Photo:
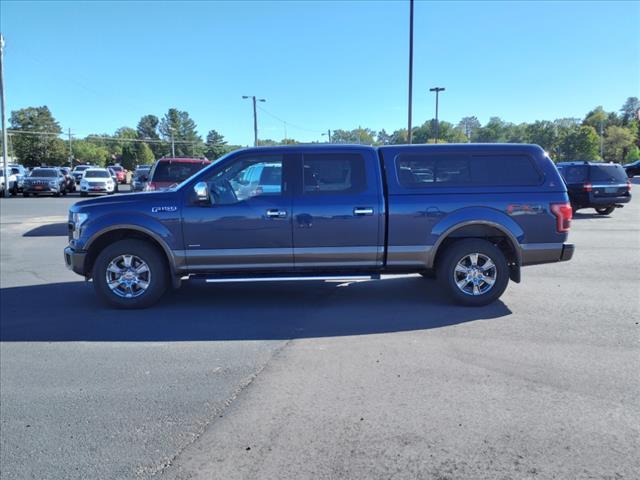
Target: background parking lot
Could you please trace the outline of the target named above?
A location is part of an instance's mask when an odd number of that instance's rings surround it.
[[[377,282],[342,284],[337,282],[218,285],[188,285],[164,298],[158,306],[145,311],[115,311],[98,305],[91,284],[65,269],[61,251],[66,244],[67,207],[79,198],[25,198],[1,199],[0,427],[3,433],[0,448],[3,479],[44,478],[150,478],[161,473],[168,478],[471,478],[638,478],[640,445],[639,364],[640,205],[636,199],[606,218],[587,210],[577,213],[570,238],[577,248],[573,261],[523,269],[524,284],[510,284],[502,300],[482,309],[452,306],[434,281],[415,276],[392,276]]]

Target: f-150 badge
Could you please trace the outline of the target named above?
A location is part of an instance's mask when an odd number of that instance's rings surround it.
[[[160,207],[152,207],[151,209],[152,213],[165,212],[173,212],[177,211],[178,207],[176,206],[162,206]]]

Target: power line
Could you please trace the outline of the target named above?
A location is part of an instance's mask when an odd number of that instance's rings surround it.
[[[286,126],[293,127],[298,130],[304,131],[317,134],[321,134],[322,132],[310,129],[304,127],[300,127],[300,126],[284,120],[260,106],[258,106],[259,109],[268,115],[277,120],[281,122]]]

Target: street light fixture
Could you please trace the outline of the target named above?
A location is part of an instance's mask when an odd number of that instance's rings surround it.
[[[257,117],[257,113],[256,102],[266,102],[266,99],[257,99],[256,96],[242,96],[243,99],[247,99],[251,98],[252,100],[253,105],[254,125],[254,146],[257,147],[258,145],[258,138]]]
[[[436,123],[435,127],[436,127],[435,141],[436,145],[438,143],[439,135],[439,122],[438,118],[439,100],[439,92],[444,91],[445,91],[445,87],[432,87],[434,88],[430,88],[430,92],[435,92],[436,94],[436,112],[435,119]]]

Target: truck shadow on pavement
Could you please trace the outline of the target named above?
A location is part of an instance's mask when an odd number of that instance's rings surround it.
[[[231,284],[204,285],[186,281],[181,290],[168,293],[158,305],[145,310],[116,310],[99,305],[91,283],[73,282],[0,289],[0,341],[202,341],[269,340],[376,334],[439,328],[477,320],[495,319],[512,313],[500,300],[486,307],[470,308],[452,305],[435,281],[413,276],[388,278],[380,281],[346,284],[322,282]]]
[[[23,237],[42,237],[61,236],[66,237],[68,234],[68,223],[51,223],[49,224],[42,225],[29,230],[23,234]]]

